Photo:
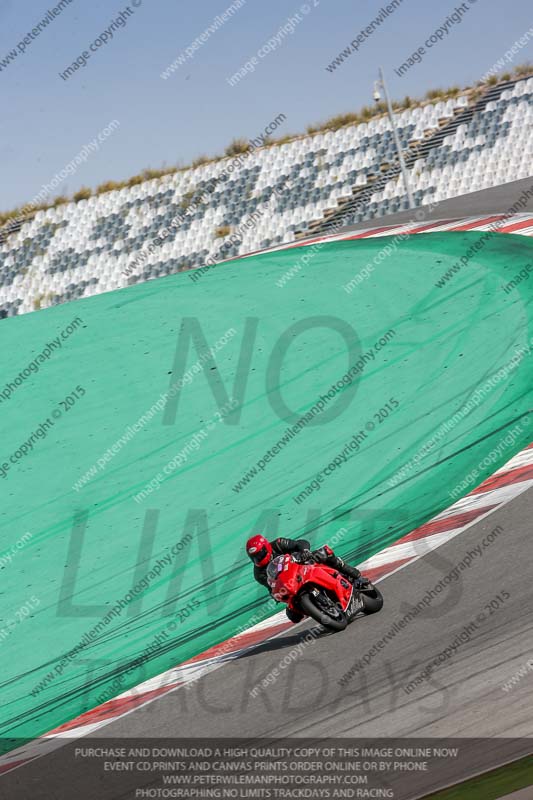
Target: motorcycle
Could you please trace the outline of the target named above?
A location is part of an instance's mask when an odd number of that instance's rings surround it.
[[[286,554],[274,558],[267,567],[267,579],[274,599],[285,604],[293,610],[310,617],[331,631],[343,631],[359,612],[366,615],[378,612],[383,607],[383,595],[371,582],[351,582],[336,570],[319,563],[301,563],[294,555]]]

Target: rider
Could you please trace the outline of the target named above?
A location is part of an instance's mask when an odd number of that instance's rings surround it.
[[[309,541],[302,539],[293,539],[280,537],[270,542],[262,535],[254,535],[247,540],[246,551],[254,565],[254,579],[271,590],[268,585],[266,572],[268,564],[276,556],[286,554],[297,554],[302,562],[317,562],[337,570],[351,581],[355,581],[361,577],[360,571],[356,568],[349,565],[336,555],[330,547],[326,545],[312,552]],[[304,615],[291,610],[287,606],[286,613],[290,621],[295,623],[300,622]]]

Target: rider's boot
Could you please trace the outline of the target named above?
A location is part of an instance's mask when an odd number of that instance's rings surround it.
[[[337,563],[334,567],[340,571],[343,575],[347,577],[353,582],[361,578],[361,572],[355,567],[349,565],[340,558],[335,556]]]
[[[349,565],[342,559],[334,554],[332,549],[327,545],[326,545],[313,552],[316,560],[317,561],[337,570],[351,581],[353,582],[361,577],[361,573],[357,568]]]
[[[304,617],[304,615],[292,609],[287,607],[286,610],[286,614],[288,618],[291,622],[296,623],[300,622]]]

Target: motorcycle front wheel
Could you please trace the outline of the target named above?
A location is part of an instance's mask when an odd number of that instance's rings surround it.
[[[324,592],[305,592],[300,595],[298,599],[299,605],[303,613],[330,630],[337,631],[341,631],[345,629],[348,623],[346,615],[339,606],[335,603]]]

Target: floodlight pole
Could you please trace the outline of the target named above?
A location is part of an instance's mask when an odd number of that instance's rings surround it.
[[[379,71],[380,79],[376,84],[381,86],[384,93],[387,106],[389,119],[392,127],[393,135],[398,156],[399,163],[410,208],[414,208],[415,206],[410,184],[408,173],[402,151],[398,132],[390,99],[385,80],[383,68],[380,66]],[[377,102],[380,99],[379,92],[376,87],[374,98]]]

